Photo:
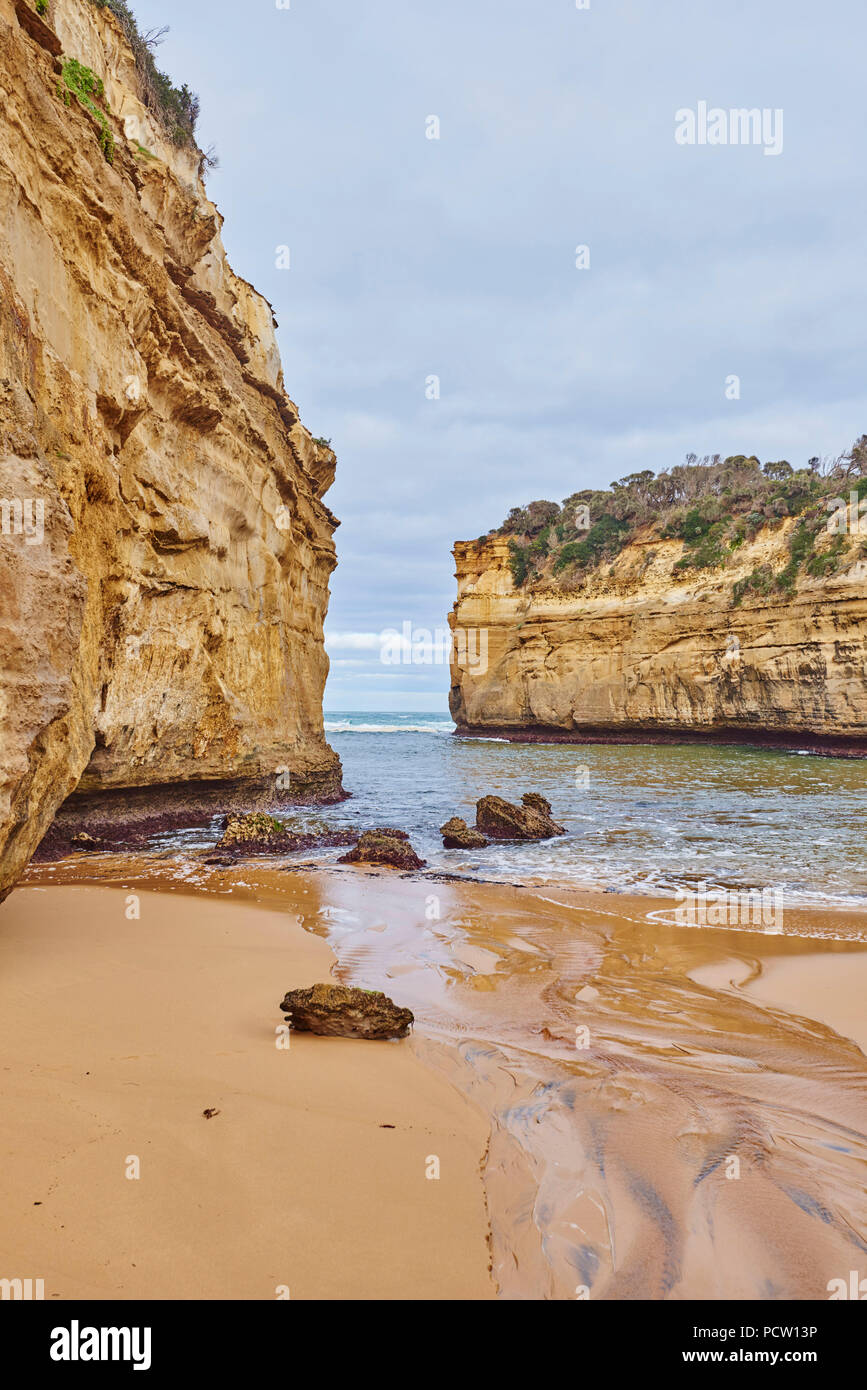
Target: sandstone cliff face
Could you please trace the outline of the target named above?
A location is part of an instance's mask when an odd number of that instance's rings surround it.
[[[636,538],[611,564],[592,574],[583,588],[570,594],[548,583],[526,592],[513,586],[507,540],[499,537],[455,545],[459,597],[449,618],[455,635],[450,704],[454,721],[464,729],[522,735],[547,732],[555,737],[648,738],[680,734],[796,744],[811,742],[832,751],[853,751],[867,743],[867,565],[856,561],[834,578],[800,581],[792,596],[748,594],[736,605],[732,585],[761,565],[784,569],[791,521],[776,530],[761,532],[725,570],[671,574],[683,551],[683,542]]]
[[[322,637],[337,522],[321,499],[334,478],[334,455],[314,442],[285,393],[270,306],[226,264],[219,217],[198,175],[198,151],[174,146],[141,102],[133,57],[115,17],[86,0],[54,0],[44,23],[25,0],[0,0],[0,498],[5,499],[0,537],[0,896],[15,881],[66,796],[163,785],[258,789],[275,800],[339,795],[340,763],[324,740],[320,702],[328,667]],[[97,124],[74,99],[68,108],[58,93],[59,54],[76,58],[103,79],[116,146],[113,166],[103,157]]]

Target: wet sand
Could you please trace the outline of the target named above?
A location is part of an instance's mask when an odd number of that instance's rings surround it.
[[[808,1020],[812,1019],[825,1024],[844,1039],[851,1039],[867,1056],[867,951],[846,954],[844,963],[837,954],[808,952],[791,957],[762,960],[760,972],[756,977],[744,961],[730,960],[692,972],[692,978],[718,989],[740,989],[752,999]]]
[[[827,1299],[827,1281],[867,1266],[867,1059],[863,1051],[864,920],[850,913],[787,909],[784,933],[670,925],[671,903],[616,894],[514,887],[349,869],[278,868],[261,862],[213,871],[189,855],[134,863],[103,857],[32,869],[30,881],[120,877],[129,891],[140,882],[181,903],[179,931],[186,937],[190,903],[241,914],[247,924],[295,917],[337,952],[336,978],[386,991],[416,1013],[417,1028],[404,1053],[410,1090],[420,1072],[463,1092],[475,1109],[455,1111],[455,1134],[467,1147],[470,1172],[489,1142],[483,1169],[497,1290],[506,1298]],[[262,997],[236,1000],[235,960],[213,957],[213,926],[190,942],[190,960],[212,957],[208,986],[193,985],[214,1049],[222,1027],[264,1028]],[[323,1251],[315,1294],[358,1295],[359,1266],[334,1280],[334,1247]],[[378,1224],[394,1230],[391,1177],[375,1176],[365,1196]],[[174,938],[166,936],[145,980],[148,994],[163,998]],[[216,1106],[227,1070],[238,1096],[251,1082],[215,1051],[208,1072]],[[25,1045],[13,1034],[4,1056],[42,1060],[45,1010]],[[477,1281],[478,1240],[467,1237],[456,1260],[470,1256],[461,1297],[485,1296]],[[62,969],[33,948],[32,970],[60,996]],[[267,1009],[291,983],[267,956]],[[343,1212],[341,1244],[355,1240],[367,1215],[359,1208]],[[125,1016],[120,1006],[105,1019],[105,1046],[119,1047]],[[292,1039],[293,1054],[320,1060],[322,1039]],[[429,1284],[416,1271],[405,1276],[403,1293],[425,1298]],[[331,1153],[330,1183],[345,1184],[346,1153]],[[167,1052],[163,1072],[148,1083],[158,1098],[177,1064]],[[261,1124],[246,1141],[250,1162],[267,1135]],[[72,939],[67,968],[94,955]],[[338,1043],[348,1059],[379,1045]],[[317,1195],[312,1176],[291,1218]],[[0,911],[0,951],[6,910],[26,895],[19,890]],[[83,1082],[75,1077],[70,1093],[80,1105]],[[222,1116],[195,1132],[210,1135]],[[21,944],[7,952],[14,969]]]
[[[482,1299],[493,1296],[481,1169],[488,1129],[484,1119],[450,1083],[418,1061],[408,1040],[376,1042],[291,1035],[289,1050],[275,1046],[284,990],[328,978],[334,957],[326,944],[300,929],[294,913],[199,897],[140,891],[140,920],[125,917],[126,893],[115,887],[18,888],[0,908],[0,1167],[3,1173],[3,1213],[0,1219],[0,1277],[43,1278],[46,1298],[275,1299],[368,1298]],[[424,1176],[430,1154],[440,1160],[439,1180]],[[141,1177],[126,1177],[138,1157]]]

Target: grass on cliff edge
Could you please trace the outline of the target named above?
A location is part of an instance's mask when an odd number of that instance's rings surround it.
[[[746,593],[793,592],[799,573],[823,578],[849,562],[853,541],[867,556],[867,543],[828,525],[833,518],[832,498],[867,497],[867,435],[862,435],[847,453],[834,460],[810,459],[806,467],[795,469],[786,459],[762,464],[756,456],[686,456],[685,463],[655,475],[651,469],[633,473],[612,483],[608,490],[585,489],[569,495],[561,505],[543,499],[512,509],[501,526],[487,535],[508,538],[512,577],[518,588],[542,581],[576,591],[601,564],[609,563],[645,528],[661,539],[680,539],[685,546],[672,574],[725,567],[739,548],[765,528],[779,526],[789,517],[801,518],[789,539],[789,562],[779,574],[764,566],[733,586],[733,599],[738,604]]]

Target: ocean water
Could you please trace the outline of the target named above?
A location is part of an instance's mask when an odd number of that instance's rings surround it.
[[[857,906],[867,905],[867,858],[863,849],[867,817],[867,763],[801,753],[730,746],[681,746],[524,744],[456,737],[448,715],[345,713],[326,716],[326,734],[343,761],[345,786],[352,799],[321,814],[328,823],[366,827],[392,825],[407,830],[418,853],[437,869],[483,879],[540,884],[567,881],[618,890],[671,894],[677,887],[779,888],[796,901]],[[453,814],[473,823],[476,799],[490,792],[517,802],[524,791],[539,791],[550,801],[554,817],[567,828],[568,836],[534,844],[495,845],[478,852],[444,850],[437,828]]]

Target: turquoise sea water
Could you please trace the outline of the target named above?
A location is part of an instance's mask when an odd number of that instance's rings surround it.
[[[867,763],[790,752],[727,746],[552,745],[458,738],[447,715],[349,713],[326,716],[326,736],[343,761],[345,786],[352,799],[324,813],[329,823],[406,828],[418,852],[434,867],[477,877],[522,882],[567,880],[621,890],[668,891],[703,881],[713,886],[778,887],[797,900],[867,905]],[[475,853],[444,850],[437,828],[454,813],[472,823],[476,799],[489,792],[514,800],[530,789],[546,795],[569,836],[533,845],[497,845]]]

